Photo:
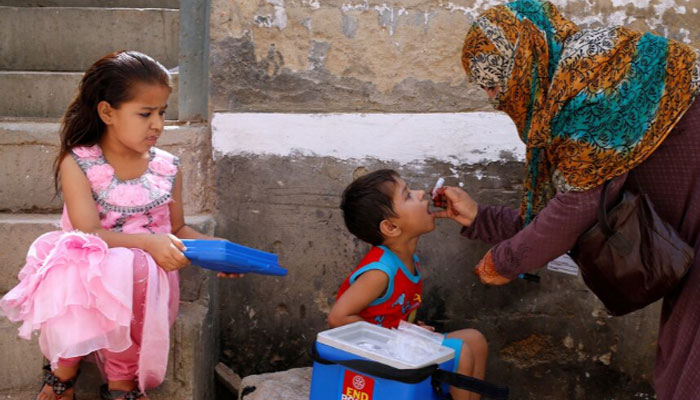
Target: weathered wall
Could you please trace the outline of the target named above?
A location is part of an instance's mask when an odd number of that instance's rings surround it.
[[[518,204],[522,175],[522,150],[513,127],[499,114],[484,115],[472,111],[491,111],[482,92],[466,84],[459,57],[463,37],[475,15],[497,1],[339,0],[212,0],[211,47],[212,144],[216,162],[216,185],[218,193],[217,233],[234,241],[277,253],[290,274],[283,278],[255,276],[221,283],[221,328],[225,360],[241,375],[309,364],[305,351],[324,324],[338,286],[368,248],[346,232],[338,206],[343,188],[361,171],[394,167],[415,187],[429,188],[438,176],[448,177],[448,183],[463,185],[478,201],[489,204]],[[503,287],[483,287],[470,271],[489,246],[459,238],[457,226],[447,220],[418,244],[426,279],[422,317],[444,331],[473,326],[485,332],[490,344],[489,379],[510,385],[516,399],[652,398],[650,373],[654,358],[658,305],[622,318],[609,318],[579,278],[543,270],[541,284],[518,281]],[[583,25],[624,24],[639,30],[652,30],[700,47],[699,1],[556,1],[564,15]]]
[[[472,87],[466,88],[459,57],[464,35],[476,15],[490,6],[504,3],[496,0],[243,0],[212,0],[211,28],[212,96],[215,110],[241,111],[328,112],[411,112],[462,111],[485,107],[484,96]],[[576,1],[554,0],[565,16],[584,26],[623,24],[635,29],[660,33],[682,42],[700,45],[700,29],[697,24],[700,14],[700,0],[611,0]]]

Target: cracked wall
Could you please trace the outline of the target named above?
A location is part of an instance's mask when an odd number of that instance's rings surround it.
[[[473,87],[467,87],[459,59],[463,37],[476,15],[490,6],[503,3],[495,0],[460,1],[420,0],[251,0],[243,1],[213,0],[211,18],[211,70],[213,107],[215,111],[354,112],[439,112],[487,109],[485,97]],[[700,43],[700,29],[697,24],[700,17],[700,1],[641,0],[583,1],[554,0],[562,13],[583,27],[623,24],[637,30],[655,32],[698,47]]]

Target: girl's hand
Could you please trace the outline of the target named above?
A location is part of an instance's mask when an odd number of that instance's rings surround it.
[[[446,198],[446,209],[434,212],[433,215],[437,218],[449,218],[454,220],[462,225],[467,227],[471,225],[476,217],[478,210],[478,204],[463,190],[459,188],[450,186],[445,186],[437,190],[437,198]]]
[[[185,247],[181,240],[171,234],[157,234],[148,236],[144,249],[150,254],[158,265],[165,271],[174,271],[188,266],[191,262],[183,254]]]

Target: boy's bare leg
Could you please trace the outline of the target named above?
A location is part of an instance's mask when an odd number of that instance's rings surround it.
[[[457,338],[463,340],[462,352],[460,356],[460,362],[457,369],[458,373],[483,380],[485,376],[488,353],[488,345],[486,339],[482,333],[474,329],[464,329],[449,333],[446,337],[453,338]],[[451,393],[454,400],[479,400],[481,395],[461,389],[452,388]]]
[[[78,364],[74,366],[59,366],[56,370],[52,371],[54,375],[62,381],[66,381],[71,379],[76,376],[79,366]],[[52,388],[46,384],[44,384],[41,391],[36,399],[39,400],[55,400],[59,398],[54,392]],[[74,397],[74,387],[65,391],[61,396],[61,400],[72,400]]]

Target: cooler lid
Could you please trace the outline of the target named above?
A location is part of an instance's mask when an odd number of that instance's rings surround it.
[[[317,333],[317,342],[333,347],[369,360],[375,361],[399,369],[415,369],[434,364],[440,364],[454,358],[454,350],[442,345],[436,353],[410,362],[393,357],[387,350],[387,343],[396,336],[397,331],[374,325],[364,321],[361,321]]]

